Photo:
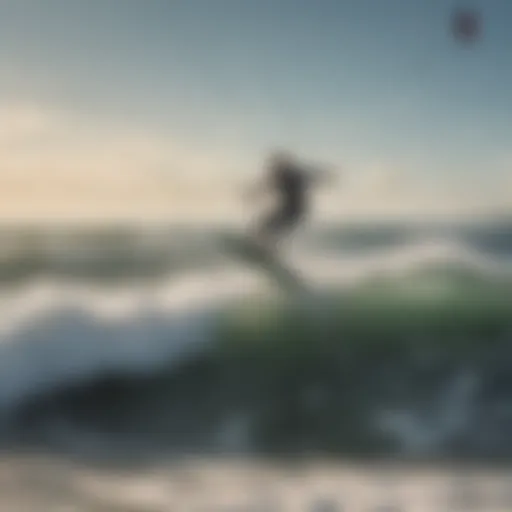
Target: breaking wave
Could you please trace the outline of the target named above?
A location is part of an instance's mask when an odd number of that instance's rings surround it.
[[[453,241],[421,241],[375,251],[332,255],[292,254],[290,259],[315,288],[309,296],[289,297],[256,269],[251,270],[220,256],[219,265],[172,274],[153,282],[128,283],[111,289],[43,275],[3,294],[0,328],[0,409],[9,438],[76,449],[81,439],[93,437],[100,453],[117,446],[155,445],[156,450],[308,451],[317,450],[333,453],[407,452],[414,453],[454,452],[503,456],[512,417],[507,391],[512,382],[505,370],[512,357],[512,275],[508,263]]]

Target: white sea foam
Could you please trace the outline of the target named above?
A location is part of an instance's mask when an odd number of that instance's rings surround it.
[[[215,322],[219,311],[245,296],[272,290],[271,282],[261,278],[261,271],[234,265],[229,268],[175,275],[155,285],[132,285],[110,290],[43,279],[29,283],[15,291],[4,292],[0,297],[2,316],[0,320],[0,407],[4,410],[37,393],[43,393],[67,383],[97,376],[104,372],[147,372],[160,365],[179,361],[213,341],[215,334]],[[454,244],[426,242],[419,245],[369,256],[327,258],[318,256],[290,257],[307,278],[319,287],[353,283],[373,273],[401,273],[424,264],[447,261],[469,264],[484,272],[503,271],[496,263]]]

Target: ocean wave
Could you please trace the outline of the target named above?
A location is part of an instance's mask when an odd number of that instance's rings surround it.
[[[208,270],[170,277],[158,284],[132,286],[111,290],[41,279],[16,290],[5,291],[0,297],[3,309],[0,327],[1,338],[0,405],[16,403],[17,397],[31,389],[41,392],[49,385],[102,372],[148,366],[177,356],[178,352],[197,346],[196,339],[211,344],[215,338],[215,320],[233,314],[244,302],[246,310],[261,310],[275,307],[276,299],[285,304],[294,299],[286,299],[261,276],[262,269],[245,270],[239,265],[238,269]],[[459,246],[429,243],[372,257],[353,259],[310,258],[297,264],[310,281],[315,283],[318,292],[307,299],[307,307],[316,313],[337,302],[349,306],[365,300],[368,311],[361,310],[362,315],[373,314],[371,308],[380,309],[390,323],[398,321],[392,318],[392,310],[416,301],[426,314],[429,305],[433,307],[432,319],[448,305],[447,300],[462,301],[470,317],[473,310],[497,312],[507,306],[507,295],[511,290],[508,269],[493,262],[488,258],[462,250]],[[343,291],[346,287],[353,290],[345,298]],[[250,301],[251,296],[256,297],[257,305]],[[465,299],[474,295],[474,302]]]
[[[272,447],[320,447],[336,450],[374,446],[374,440],[395,436],[404,437],[404,409],[410,416],[412,405],[440,399],[456,375],[471,366],[479,375],[487,370],[484,362],[493,357],[502,363],[510,360],[512,279],[506,266],[456,244],[426,242],[406,248],[361,258],[330,259],[310,256],[293,260],[316,288],[310,296],[289,297],[261,277],[262,269],[226,268],[172,276],[156,284],[109,289],[43,279],[2,294],[3,314],[0,324],[0,406],[5,418],[29,418],[31,426],[51,417],[54,428],[74,432],[81,425],[104,433],[111,421],[117,422],[116,438],[123,429],[135,437],[146,431],[148,440],[157,434],[175,446],[224,446],[230,444]]]
[[[146,229],[73,229],[0,232],[2,247],[0,254],[0,283],[5,287],[19,287],[34,280],[47,279],[79,283],[123,286],[149,280],[155,281],[183,273],[223,270],[237,264],[223,249],[219,241],[225,229],[193,230],[150,227]],[[427,258],[447,257],[461,259],[485,260],[485,265],[496,264],[506,265],[512,252],[507,229],[488,228],[482,232],[462,229],[420,228],[410,225],[392,225],[388,226],[339,226],[312,230],[299,234],[291,244],[292,260],[304,264],[309,272],[314,267],[312,260],[323,260],[315,267],[336,266],[347,271],[360,267],[362,262],[403,265],[407,259],[412,263]]]

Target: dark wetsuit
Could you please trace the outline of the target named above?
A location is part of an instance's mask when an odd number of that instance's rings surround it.
[[[294,228],[299,221],[306,215],[308,208],[307,200],[309,184],[309,176],[303,171],[291,164],[277,166],[271,170],[270,181],[270,185],[277,195],[278,203],[277,208],[268,215],[263,221],[261,225],[261,231],[265,234],[277,235]]]

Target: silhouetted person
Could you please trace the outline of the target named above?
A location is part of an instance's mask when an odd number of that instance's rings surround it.
[[[253,233],[258,242],[268,249],[274,250],[279,242],[293,231],[308,216],[310,205],[311,186],[323,180],[328,176],[326,172],[308,168],[300,164],[289,154],[283,151],[275,151],[270,157],[267,170],[262,183],[258,188],[259,192],[270,192],[276,196],[277,206],[258,222]]]

